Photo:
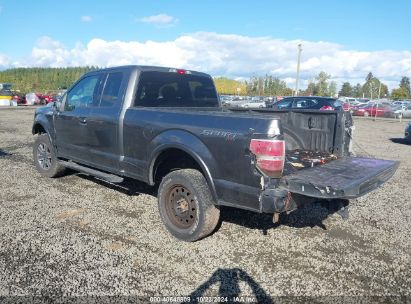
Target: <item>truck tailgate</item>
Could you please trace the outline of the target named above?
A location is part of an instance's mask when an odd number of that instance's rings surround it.
[[[322,198],[355,198],[363,195],[377,188],[390,178],[395,172],[400,162],[395,161],[366,158],[352,157],[350,158],[344,158],[332,161],[328,163],[310,168],[304,169],[283,177],[281,181],[282,186],[292,193],[297,193],[308,196]]]

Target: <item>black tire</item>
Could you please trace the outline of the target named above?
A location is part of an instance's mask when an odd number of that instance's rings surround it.
[[[34,143],[33,150],[33,157],[35,164],[37,170],[42,176],[51,178],[56,177],[63,175],[65,171],[65,167],[60,165],[57,161],[57,157],[56,156],[55,151],[50,141],[48,134],[43,133],[43,134],[38,135]]]
[[[184,169],[170,172],[163,178],[158,190],[158,204],[160,216],[168,231],[175,237],[180,240],[191,242],[198,240],[209,235],[214,230],[218,223],[220,215],[220,209],[216,207],[210,190],[205,178],[199,171],[192,169]]]

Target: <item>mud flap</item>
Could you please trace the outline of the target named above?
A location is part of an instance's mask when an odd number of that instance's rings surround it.
[[[393,176],[399,165],[399,162],[395,161],[366,158],[352,157],[350,158],[343,158],[332,161],[323,165],[305,169],[299,171],[283,177],[280,182],[281,186],[291,192],[300,194],[312,197],[329,199],[338,198],[345,198],[347,199],[359,197],[377,188]]]

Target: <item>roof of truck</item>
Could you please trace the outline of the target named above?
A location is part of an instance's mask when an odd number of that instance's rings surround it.
[[[105,68],[92,71],[88,73],[87,74],[95,72],[106,71],[122,69],[127,70],[133,70],[135,69],[141,71],[148,71],[167,72],[172,72],[185,71],[190,72],[187,74],[192,74],[200,76],[212,77],[210,75],[205,73],[192,70],[178,68],[168,67],[153,66],[139,65],[126,65],[124,66],[118,66]]]

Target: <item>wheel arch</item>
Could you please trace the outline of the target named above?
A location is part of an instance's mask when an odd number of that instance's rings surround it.
[[[32,133],[33,135],[45,133],[48,133],[45,127],[39,122],[35,122],[33,125],[32,129]]]
[[[43,134],[47,134],[48,137],[53,148],[54,149],[56,149],[53,139],[53,135],[51,132],[49,123],[46,121],[36,121],[33,123],[32,130],[32,134],[34,135],[38,134],[39,135]]]
[[[152,159],[150,163],[148,180],[150,185],[153,185],[160,181],[167,173],[180,169],[186,169],[190,168],[199,170],[205,178],[215,201],[218,199],[217,194],[210,169],[200,155],[194,151],[183,145],[173,144],[166,144],[158,148],[154,151]],[[178,159],[178,163],[172,161]]]

